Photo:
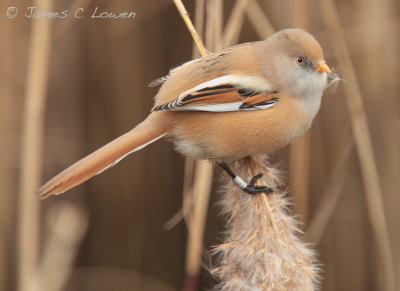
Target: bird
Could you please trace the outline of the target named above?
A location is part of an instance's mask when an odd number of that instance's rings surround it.
[[[328,85],[328,77],[332,72],[324,59],[323,51],[319,43],[310,33],[298,28],[289,28],[276,32],[265,40],[240,44],[187,62],[170,70],[167,75],[150,83],[150,87],[161,86],[155,97],[154,106],[147,118],[131,130],[75,163],[44,184],[36,193],[42,199],[54,194],[60,194],[113,166],[128,155],[141,149],[162,138],[171,141],[177,151],[185,156],[217,163],[229,174],[234,182],[247,193],[252,194],[273,192],[269,187],[254,184],[263,174],[258,174],[248,183],[230,169],[227,163],[252,155],[271,153],[289,144],[301,136],[308,130],[320,107],[323,93]]]

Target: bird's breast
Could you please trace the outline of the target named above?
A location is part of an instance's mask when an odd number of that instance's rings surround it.
[[[221,113],[203,112],[174,112],[176,115],[176,123],[169,135],[176,147],[177,151],[185,155],[200,159],[223,160],[232,160],[255,154],[261,154],[273,152],[287,145],[297,138],[301,136],[310,126],[315,114],[305,111],[292,97],[282,96],[275,106],[265,110],[226,112]]]

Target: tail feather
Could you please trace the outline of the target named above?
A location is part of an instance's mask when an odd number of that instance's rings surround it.
[[[111,167],[128,155],[143,148],[149,144],[165,136],[166,132],[162,129],[152,123],[149,118],[130,131],[114,140],[87,156],[72,165],[60,173],[37,190],[36,194],[42,199],[54,194],[60,194],[102,172]]]

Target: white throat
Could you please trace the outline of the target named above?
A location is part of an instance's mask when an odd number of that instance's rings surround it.
[[[299,67],[292,71],[293,72],[289,78],[292,85],[289,86],[290,90],[290,95],[297,101],[299,105],[305,112],[308,115],[313,119],[319,110],[324,89],[327,87],[327,73],[323,73],[312,71],[306,71],[302,68]]]

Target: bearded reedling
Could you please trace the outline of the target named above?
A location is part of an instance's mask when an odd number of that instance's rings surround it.
[[[302,135],[308,130],[319,109],[323,92],[328,85],[328,76],[332,71],[325,63],[321,47],[312,35],[300,29],[285,29],[274,34],[263,41],[241,44],[188,62],[170,71],[168,75],[152,82],[150,86],[162,86],[155,98],[155,104],[149,116],[145,120],[130,131],[77,162],[53,178],[36,192],[42,199],[54,194],[60,194],[113,166],[129,154],[136,151],[161,138],[166,138],[174,143],[178,153],[198,159],[206,159],[218,163],[232,178],[235,183],[246,192],[251,194],[273,192],[269,187],[254,185],[262,174],[257,175],[248,183],[234,173],[225,163],[252,155],[270,153],[287,145]]]

